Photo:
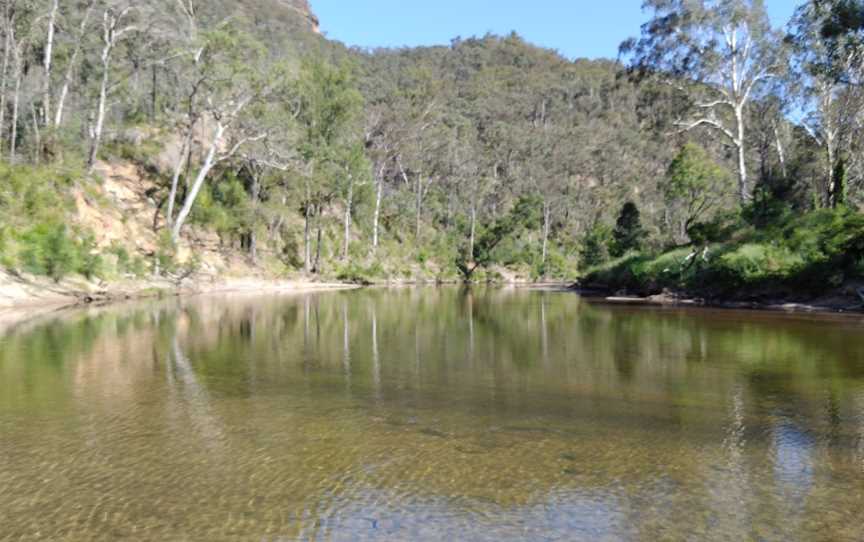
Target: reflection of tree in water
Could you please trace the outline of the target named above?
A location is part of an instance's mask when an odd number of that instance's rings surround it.
[[[208,391],[204,385],[200,383],[192,364],[183,351],[176,333],[172,340],[171,353],[167,358],[166,376],[168,384],[173,396],[178,398],[186,406],[185,410],[193,427],[200,437],[204,445],[213,450],[221,448],[225,440],[224,430],[217,416],[213,414]]]
[[[85,327],[75,320],[51,331],[60,350],[69,332],[68,349],[54,359],[36,359],[25,368],[16,355],[52,356],[25,336],[6,337],[0,355],[0,394],[30,379],[30,401],[58,407],[69,384],[55,377],[52,384],[40,371],[98,363],[82,373],[79,397],[110,396],[127,409],[150,408],[161,417],[141,419],[142,432],[127,442],[141,450],[155,433],[171,450],[155,467],[158,474],[188,469],[186,491],[198,498],[183,513],[247,505],[250,521],[295,520],[287,535],[327,536],[379,510],[392,510],[389,499],[417,498],[417,514],[437,510],[445,517],[458,517],[466,505],[488,518],[507,511],[534,522],[534,509],[585,510],[600,518],[638,525],[646,539],[663,532],[669,509],[678,510],[688,524],[700,525],[699,513],[713,518],[715,533],[736,538],[753,537],[757,507],[783,534],[783,516],[797,514],[802,530],[824,503],[845,504],[825,480],[854,482],[863,471],[862,387],[850,360],[831,352],[835,341],[853,336],[821,327],[827,343],[819,347],[806,327],[726,319],[702,313],[626,310],[592,307],[568,293],[441,289],[429,295],[403,291],[240,299],[218,302],[200,300],[150,307],[145,311],[96,313]],[[129,379],[132,393],[115,399],[116,381],[97,379],[113,368]],[[810,498],[808,509],[780,500],[784,492]],[[104,438],[94,444],[127,452],[126,440]],[[14,401],[0,395],[0,411]],[[120,425],[118,435],[126,436],[130,426]]]

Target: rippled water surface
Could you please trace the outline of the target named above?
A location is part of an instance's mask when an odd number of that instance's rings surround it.
[[[621,308],[593,305],[571,293],[512,290],[431,288],[249,297],[199,298],[65,313],[7,329],[0,334],[0,540],[681,540],[863,540],[864,534],[864,327],[860,319],[793,317],[752,313]]]

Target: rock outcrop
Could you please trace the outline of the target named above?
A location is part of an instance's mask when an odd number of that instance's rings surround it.
[[[308,0],[277,0],[277,2],[294,11],[304,19],[309,25],[312,31],[320,34],[320,27],[319,20],[312,10]]]

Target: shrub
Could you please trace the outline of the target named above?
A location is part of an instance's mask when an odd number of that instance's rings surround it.
[[[607,262],[610,256],[608,248],[612,240],[612,230],[603,224],[597,223],[585,235],[580,253],[580,263],[582,267],[586,269],[601,265]]]
[[[729,286],[738,286],[764,284],[771,282],[781,283],[803,267],[805,263],[804,257],[792,252],[784,247],[768,244],[746,243],[736,249],[721,256],[716,264],[716,271],[725,278],[725,283]]]
[[[103,261],[98,251],[93,234],[88,234],[83,237],[79,248],[80,260],[80,264],[77,270],[89,280],[98,275],[102,274]]]
[[[25,268],[32,273],[46,275],[58,282],[65,276],[74,271],[79,264],[79,252],[74,241],[69,235],[66,224],[52,223],[44,223],[36,226],[22,236],[22,257]]]
[[[161,232],[157,241],[157,247],[155,255],[155,260],[157,275],[166,272],[170,273],[176,271],[176,247],[169,231],[165,230]]]
[[[371,284],[371,282],[368,271],[355,263],[351,262],[346,264],[338,269],[336,275],[337,280],[350,283],[365,285]]]

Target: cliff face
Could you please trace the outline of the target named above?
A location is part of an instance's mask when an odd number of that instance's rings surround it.
[[[312,11],[309,0],[235,0],[237,6],[246,16],[251,18],[259,26],[283,27],[307,30],[320,34],[318,17]]]
[[[316,33],[320,33],[319,20],[312,10],[308,0],[276,0],[278,4],[282,5],[286,8],[294,11],[295,12],[308,23],[312,31]]]
[[[224,20],[226,16],[238,16],[251,23],[261,38],[268,39],[279,39],[281,33],[293,33],[299,31],[320,34],[318,18],[312,11],[309,0],[207,0],[207,12],[210,18],[215,22]]]

